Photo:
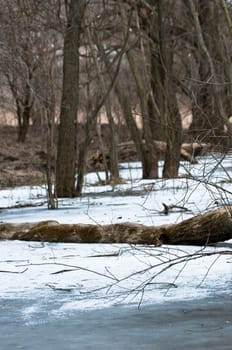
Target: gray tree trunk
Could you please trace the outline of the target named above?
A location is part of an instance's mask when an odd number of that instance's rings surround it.
[[[80,44],[80,40],[82,21],[86,4],[86,0],[71,0],[71,1],[68,7],[67,24],[64,41],[63,83],[59,131],[57,152],[56,173],[56,192],[58,197],[70,197],[75,196],[75,174],[76,150],[76,131],[78,104],[79,72],[79,56],[78,52]]]

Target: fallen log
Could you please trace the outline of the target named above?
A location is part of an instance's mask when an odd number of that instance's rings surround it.
[[[209,145],[205,144],[201,144],[196,142],[192,143],[183,143],[180,150],[180,154],[182,159],[194,164],[198,163],[196,157],[206,152]],[[118,146],[118,156],[120,162],[136,161],[140,160],[137,153],[135,145],[131,140],[127,142],[121,143]],[[88,161],[88,167],[100,170],[104,167],[104,157],[109,163],[110,156],[108,148],[104,148],[104,156],[101,151],[97,150],[95,153],[90,155]],[[166,142],[160,141],[154,141],[154,150],[158,159],[161,160],[165,158],[166,146],[167,148]]]
[[[189,219],[185,220],[180,223],[172,225],[167,226],[165,236],[166,240],[165,241],[170,244],[208,245],[227,240],[232,238],[232,207],[230,206],[225,207],[210,211],[201,215],[198,215]]]
[[[114,243],[145,244],[159,246],[163,244],[190,245],[198,245],[203,246],[213,244],[227,240],[232,238],[232,221],[231,217],[232,211],[232,207],[223,207],[191,218],[183,221],[181,223],[158,226],[146,226],[141,224],[129,223],[128,222],[106,225],[80,224],[61,224],[56,221],[45,221],[34,223],[22,223],[16,224],[0,222],[0,240],[20,240],[31,241],[54,242],[85,243]]]

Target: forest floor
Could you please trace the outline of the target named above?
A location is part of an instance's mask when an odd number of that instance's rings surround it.
[[[30,128],[25,143],[17,143],[17,128],[13,126],[0,125],[0,188],[4,188],[11,187],[29,185],[37,185],[46,183],[47,146],[47,141],[46,130],[43,131]],[[106,149],[110,146],[110,140],[109,131],[106,125],[102,125],[102,139],[105,145]],[[89,152],[89,157],[96,154],[96,150],[99,143],[98,137],[95,133],[92,140]],[[119,161],[137,161],[135,154],[127,153],[125,151],[124,158]],[[120,142],[129,141],[128,133],[125,128],[120,131]],[[88,164],[88,170],[90,171],[99,166],[99,163],[89,161]],[[80,126],[79,129],[78,139],[83,141],[84,134]]]
[[[34,128],[29,128],[29,130],[25,143],[17,143],[17,127],[4,125],[0,125],[0,188],[28,185],[37,185],[46,183],[47,146],[47,134],[46,130],[42,131]],[[109,130],[104,124],[101,129],[102,131],[102,138],[106,146],[111,143],[110,142]],[[97,134],[94,134],[92,140],[89,154],[96,151],[97,146],[99,143]],[[125,128],[121,131],[120,142],[128,141],[127,130]],[[81,126],[79,126],[78,139],[80,142],[84,137],[84,133]]]
[[[35,185],[45,181],[46,177],[46,139],[40,133],[36,133],[31,131],[25,143],[17,143],[17,128],[10,126],[1,126],[0,129],[0,188],[24,185]]]

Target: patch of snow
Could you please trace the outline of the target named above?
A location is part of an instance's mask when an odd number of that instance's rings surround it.
[[[55,312],[64,313],[74,309],[85,309],[100,308],[120,304],[157,303],[173,300],[200,298],[214,292],[231,288],[232,256],[220,255],[204,256],[204,253],[216,252],[216,248],[208,248],[201,251],[202,257],[198,259],[188,261],[188,255],[196,252],[196,247],[173,247],[167,246],[154,248],[139,246],[133,247],[123,244],[61,244],[9,241],[0,242],[0,294],[1,298],[25,298],[41,300],[56,298],[60,303]],[[25,309],[24,318],[28,320],[37,310],[33,306]],[[177,256],[182,262],[175,264]]]

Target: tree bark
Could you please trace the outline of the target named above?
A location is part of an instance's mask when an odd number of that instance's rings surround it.
[[[188,245],[206,246],[227,240],[232,238],[232,221],[231,217],[232,211],[232,207],[230,206],[210,211],[202,215],[199,215],[183,221],[181,223],[158,226],[148,226],[125,222],[125,223],[105,225],[79,224],[60,224],[55,221],[49,221],[33,223],[22,223],[18,224],[6,223],[0,223],[0,239],[34,241],[57,242],[86,243],[117,243],[140,244],[145,244],[159,246],[163,244]]]
[[[64,41],[63,83],[62,98],[61,104],[60,121],[58,143],[56,169],[56,192],[58,197],[72,197],[76,195],[75,184],[75,174],[76,150],[76,127],[78,106],[79,70],[79,54],[78,52],[80,44],[81,27],[86,1],[82,0],[80,1],[72,0],[68,8],[68,15],[66,31]]]
[[[18,121],[18,125],[17,142],[22,143],[26,142],[26,138],[28,131],[30,120],[31,115],[34,102],[34,98],[31,87],[31,83],[33,75],[31,71],[28,68],[28,81],[21,89],[17,89],[14,83],[15,82],[10,81],[9,75],[8,78],[8,82],[10,86],[11,90],[12,93],[15,99],[16,109]]]

